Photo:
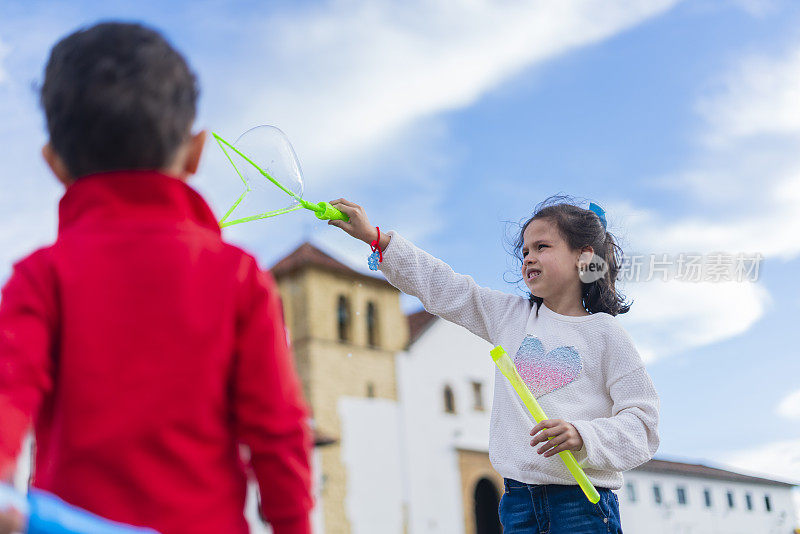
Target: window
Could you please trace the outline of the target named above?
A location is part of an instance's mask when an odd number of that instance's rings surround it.
[[[710,489],[704,489],[704,495],[705,505],[707,508],[711,508],[712,506],[711,492]]]
[[[369,398],[374,398],[375,396],[375,388],[374,383],[370,382],[368,382],[366,388],[366,396]]]
[[[657,505],[662,503],[662,498],[661,489],[659,485],[655,484],[653,487],[653,491],[654,501]]]
[[[677,490],[677,500],[678,504],[682,505],[686,505],[687,504],[687,500],[686,491],[684,487],[678,487]]]
[[[338,300],[337,312],[338,328],[338,337],[340,341],[348,341],[350,337],[349,335],[350,331],[350,309],[348,299],[342,295]]]
[[[746,508],[747,510],[752,511],[753,509],[752,495],[748,492],[745,496],[745,500]]]
[[[444,389],[444,405],[446,413],[455,413],[455,404],[453,392],[451,387],[448,384]]]
[[[728,507],[732,509],[735,506],[734,501],[734,495],[732,491],[728,491],[727,493],[727,497]]]
[[[372,347],[377,347],[379,338],[378,333],[378,323],[376,305],[372,302],[368,302],[366,313],[367,329],[368,345]]]
[[[626,485],[626,492],[628,497],[628,501],[632,503],[637,501],[636,500],[636,492],[633,483],[629,482]]]
[[[772,510],[771,502],[770,497],[769,495],[765,495],[765,508],[767,512],[771,512]]]
[[[482,392],[482,383],[475,381],[473,381],[472,384],[474,400],[474,409],[478,411],[483,411],[484,409],[483,399]]]

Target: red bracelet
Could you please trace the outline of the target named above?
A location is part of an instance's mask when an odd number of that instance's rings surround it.
[[[382,252],[379,245],[380,241],[380,231],[379,227],[376,226],[376,228],[378,235],[376,240],[375,240],[370,244],[372,252],[376,252],[376,250],[379,254],[379,262],[382,262]]]

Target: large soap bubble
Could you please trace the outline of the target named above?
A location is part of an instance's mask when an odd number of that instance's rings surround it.
[[[219,222],[221,227],[274,216],[301,208],[313,211],[319,220],[349,220],[348,216],[327,202],[312,203],[303,199],[303,180],[299,162],[287,137],[276,127],[264,125],[253,128],[245,132],[232,144],[226,141],[214,132],[213,135],[232,164],[245,186],[245,190]]]
[[[285,213],[301,207],[304,184],[300,165],[295,153],[286,135],[278,128],[266,125],[261,125],[245,131],[232,145],[215,134],[213,134],[245,185],[245,191],[220,222],[224,226]]]

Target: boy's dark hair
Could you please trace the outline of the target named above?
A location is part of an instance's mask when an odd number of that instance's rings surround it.
[[[108,22],[79,30],[64,38],[53,47],[47,64],[40,96],[52,147],[62,159],[73,178],[96,172],[130,169],[161,169],[170,164],[180,146],[188,137],[195,116],[198,91],[196,79],[182,56],[157,32],[139,24]]]
[[[582,302],[584,309],[590,313],[604,312],[614,316],[628,312],[632,303],[625,303],[625,296],[615,289],[615,284],[622,264],[623,252],[611,233],[604,229],[598,216],[592,211],[575,206],[576,201],[565,195],[553,195],[535,207],[533,216],[520,226],[520,230],[512,244],[514,255],[521,265],[525,230],[533,220],[546,219],[554,224],[570,248],[576,250],[588,245],[594,249],[594,253],[606,262],[608,269],[601,279],[589,283],[581,282],[582,290]],[[538,310],[544,299],[530,294],[530,301]]]

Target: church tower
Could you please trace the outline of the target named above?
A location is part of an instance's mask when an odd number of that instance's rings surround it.
[[[406,347],[408,340],[408,322],[400,307],[399,291],[384,280],[362,274],[350,268],[308,243],[304,243],[271,269],[282,297],[285,321],[290,332],[297,369],[302,381],[305,397],[311,409],[316,432],[334,439],[334,443],[319,449],[322,475],[321,494],[325,532],[347,533],[351,530],[346,514],[347,477],[338,438],[342,435],[337,402],[342,397],[397,399],[395,355]]]

